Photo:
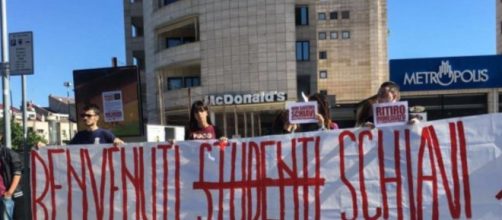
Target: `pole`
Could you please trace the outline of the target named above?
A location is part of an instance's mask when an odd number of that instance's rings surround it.
[[[23,113],[22,111],[23,117],[23,146],[26,146],[27,144],[27,112],[26,93],[26,76],[23,74],[21,78],[22,80],[22,105]],[[25,147],[24,149],[26,149]]]
[[[23,125],[23,146],[24,166],[24,170],[22,178],[23,186],[22,184],[24,195],[24,210],[25,210],[23,215],[25,215],[26,219],[31,219],[31,206],[30,208],[31,200],[31,193],[30,188],[31,184],[30,179],[30,165],[29,167],[30,161],[29,154],[31,146],[28,145],[27,134],[27,113],[26,90],[26,75],[23,74],[21,78],[22,80],[22,91]]]
[[[72,132],[71,119],[70,121],[71,117],[71,107],[70,96],[69,92],[70,94],[69,88],[67,88],[67,96],[68,112],[68,120],[69,134],[69,138],[73,137],[72,136]]]
[[[1,20],[1,39],[2,37],[1,44],[1,50],[3,69],[2,79],[3,89],[3,106],[4,114],[3,112],[4,124],[4,143],[6,148],[12,148],[11,139],[11,116],[10,112],[11,106],[9,95],[10,88],[9,76],[10,76],[8,64],[9,60],[8,47],[7,19],[6,12],[6,0],[1,0],[0,6],[1,14],[0,18]]]
[[[113,68],[117,68],[118,67],[117,62],[118,64],[117,57],[112,57],[112,66]]]
[[[191,88],[189,87],[187,91],[188,93],[188,121],[190,121],[191,113],[192,97],[191,92]]]
[[[72,127],[70,118],[71,114],[71,108],[70,95],[70,91],[72,84],[71,82],[67,81],[63,83],[65,84],[64,85],[67,89],[67,102],[66,102],[68,106],[68,138],[69,136],[68,140],[71,140],[72,134]]]

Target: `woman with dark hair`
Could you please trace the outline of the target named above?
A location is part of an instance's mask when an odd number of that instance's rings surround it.
[[[308,101],[316,101],[318,106],[318,111],[316,115],[317,117],[318,123],[317,125],[311,124],[306,124],[302,125],[302,131],[313,131],[321,129],[322,130],[326,130],[324,129],[331,130],[337,129],[339,128],[337,124],[331,120],[331,115],[329,106],[326,95],[325,95],[318,93],[314,93],[308,97]]]
[[[220,133],[216,127],[212,123],[209,117],[209,109],[207,105],[202,101],[195,101],[192,105],[190,115],[189,123],[188,128],[185,134],[185,139],[188,140],[216,139],[220,137]]]
[[[294,133],[297,129],[298,128],[297,124],[291,124],[289,121],[289,111],[287,110],[283,110],[279,112],[274,121],[273,128],[272,130],[273,134],[285,134]]]
[[[316,116],[318,123],[312,123],[302,124],[299,129],[298,126],[299,125],[290,123],[289,118],[289,110],[283,110],[279,112],[274,121],[273,128],[272,130],[273,134],[286,134],[293,133],[297,131],[308,132],[308,131],[327,130],[325,129],[331,130],[339,128],[337,124],[331,120],[331,116],[327,98],[324,94],[316,93],[308,97],[308,101],[316,101],[318,106],[318,110]]]
[[[373,116],[372,112],[372,108],[373,104],[377,103],[377,95],[375,95],[365,99],[357,104],[356,111],[355,116],[356,114],[356,127],[368,127],[372,128]]]
[[[329,130],[338,129],[338,125],[334,122],[331,119],[331,115],[329,106],[326,95],[320,94],[321,93],[316,93],[310,96],[309,97],[309,101],[317,101],[318,105],[318,118],[319,124],[321,128],[325,128]]]

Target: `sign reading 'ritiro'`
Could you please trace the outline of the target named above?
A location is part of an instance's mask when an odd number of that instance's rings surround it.
[[[273,92],[264,92],[249,94],[233,94],[213,95],[209,95],[205,97],[206,102],[207,102],[211,105],[218,105],[251,104],[265,103],[274,102],[282,102],[287,100],[287,93],[283,92],[271,91]]]

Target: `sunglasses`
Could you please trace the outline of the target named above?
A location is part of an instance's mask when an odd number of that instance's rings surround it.
[[[94,116],[96,115],[90,114],[81,114],[79,115],[83,118],[89,118]]]

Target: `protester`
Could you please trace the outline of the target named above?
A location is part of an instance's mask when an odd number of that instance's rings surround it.
[[[4,146],[0,146],[0,170],[1,174],[0,183],[0,195],[2,195],[1,203],[0,208],[1,219],[14,219],[14,211],[15,203],[13,198],[19,198],[24,194],[21,190],[20,182],[23,168],[23,164],[18,154],[12,150]],[[20,214],[20,211],[18,207],[18,214]]]
[[[358,103],[356,109],[356,127],[370,127],[372,126],[373,118],[373,114],[372,107],[374,103],[377,103],[377,95],[374,95]]]
[[[285,134],[294,133],[298,128],[297,124],[291,124],[289,121],[289,110],[281,110],[274,120],[272,132],[274,134]]]
[[[113,133],[108,130],[104,129],[98,127],[98,125],[100,110],[98,106],[90,104],[84,107],[84,112],[80,114],[81,117],[84,122],[86,129],[78,132],[71,140],[69,143],[70,145],[79,144],[97,144],[112,143],[115,145],[125,144],[122,140],[116,137]]]
[[[216,139],[220,137],[226,141],[226,138],[222,136],[220,132],[217,127],[213,125],[209,117],[209,109],[207,105],[202,101],[195,101],[192,105],[190,113],[190,116],[188,128],[185,134],[185,140],[199,140]]]
[[[325,129],[330,130],[338,129],[339,128],[337,124],[331,120],[331,116],[330,109],[327,99],[326,95],[325,95],[318,93],[314,93],[308,97],[308,101],[316,101],[318,105],[318,111],[316,115],[318,122],[317,124],[304,124],[300,127],[302,131],[306,131],[325,130]]]
[[[359,103],[356,114],[356,127],[363,127],[374,128],[373,119],[373,112],[372,108],[373,104],[380,103],[394,103],[400,101],[400,89],[398,85],[394,82],[390,81],[386,81],[380,85],[379,89],[376,95],[364,100]],[[407,124],[413,124],[418,123],[418,120],[415,118],[411,118]]]

